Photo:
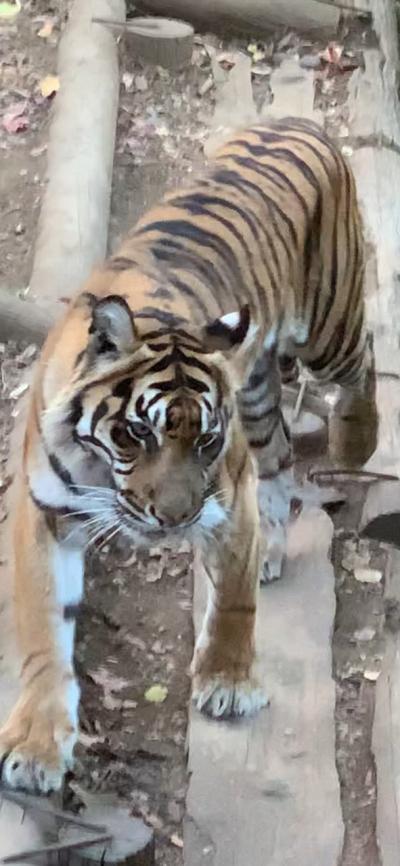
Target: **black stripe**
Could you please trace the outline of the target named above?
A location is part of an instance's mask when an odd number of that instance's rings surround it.
[[[223,447],[225,442],[225,438],[223,435],[219,435],[208,447],[201,449],[201,454],[205,459],[206,461],[210,463],[216,460],[221,451]]]
[[[304,273],[303,294],[301,312],[301,318],[306,321],[309,293],[312,288],[313,294],[312,309],[310,317],[309,332],[311,335],[313,326],[315,324],[320,298],[320,293],[322,277],[323,259],[320,248],[321,242],[321,232],[322,206],[321,195],[318,195],[312,220],[307,232],[304,251]],[[311,286],[311,273],[315,267],[317,261],[319,265],[319,275],[317,280],[314,272],[312,273],[313,283]]]
[[[218,300],[218,294],[223,289],[229,292],[230,286],[217,269],[213,262],[204,258],[199,256],[197,252],[190,250],[178,241],[174,241],[168,238],[158,238],[156,244],[152,243],[151,249],[154,256],[163,262],[172,263],[177,269],[195,273],[197,272],[204,284],[213,287],[214,299]],[[207,309],[203,301],[197,293],[192,293],[191,297],[193,301],[206,316]],[[175,284],[177,278],[172,278]]]
[[[75,489],[76,486],[74,482],[71,474],[58,457],[54,452],[49,452],[51,453],[47,453],[47,458],[51,467],[54,472],[60,479],[66,487],[72,489],[79,494],[79,491]]]
[[[254,439],[249,437],[249,443],[251,447],[257,450],[267,447],[270,443],[272,439],[274,433],[280,423],[282,423],[282,418],[281,413],[277,413],[275,421],[271,426],[267,434],[263,438],[259,439]],[[286,433],[285,427],[284,429],[285,435]]]
[[[97,406],[92,416],[90,429],[92,436],[94,436],[96,427],[98,423],[107,413],[108,409],[108,405],[107,400],[103,399]]]
[[[255,172],[270,181],[273,185],[278,187],[281,191],[285,192],[289,189],[298,201],[307,220],[308,220],[310,215],[307,203],[294,183],[277,167],[270,164],[265,164],[259,163],[247,157],[242,157],[235,155],[230,155],[229,159],[240,166]],[[313,176],[315,181],[311,185],[316,189],[318,189],[317,179]],[[307,177],[305,169],[308,168],[304,162],[304,169],[303,174]]]
[[[67,423],[68,423],[75,427],[79,422],[81,418],[83,413],[83,409],[80,395],[76,395],[72,400],[70,404],[68,413],[67,418]]]
[[[239,302],[242,295],[241,289],[243,289],[243,277],[239,267],[237,258],[230,248],[227,242],[218,235],[202,228],[186,219],[174,219],[157,221],[150,223],[139,230],[138,234],[156,231],[164,232],[175,237],[183,238],[197,245],[201,248],[211,249],[222,261],[233,278],[233,285],[231,288],[235,297]]]
[[[150,297],[158,298],[167,300],[171,300],[173,298],[173,294],[170,289],[169,289],[165,287],[161,286],[157,288],[150,292]]]
[[[319,136],[314,130],[303,129],[299,127],[296,131],[294,127],[287,127],[282,129],[282,134],[268,133],[264,133],[263,130],[257,129],[256,131],[259,136],[267,145],[276,143],[281,145],[284,143],[289,142],[295,146],[302,145],[312,153],[317,159],[323,168],[328,179],[330,179],[328,164],[320,150],[308,140],[304,138],[298,138],[290,134],[292,131],[305,132],[315,139],[318,143],[323,145],[328,152],[328,156],[334,161],[336,168],[342,161],[335,147],[323,133]],[[267,152],[271,152],[270,147]]]
[[[175,378],[157,382],[151,383],[151,388],[160,391],[161,393],[152,398],[147,407],[147,412],[151,405],[152,405],[165,393],[177,390],[182,386],[182,382],[180,376],[176,376]],[[189,375],[184,375],[184,385],[189,388],[199,393],[209,392],[210,390],[207,384],[194,378]]]
[[[265,226],[259,219],[256,213],[249,212],[230,200],[220,197],[213,192],[209,194],[201,192],[196,192],[194,201],[206,206],[220,206],[234,213],[245,222],[256,237],[258,232],[258,253],[269,276],[272,282],[268,259],[264,256],[263,244],[266,234]],[[280,280],[282,277],[281,264],[276,252],[275,247],[271,244],[270,251]],[[186,197],[174,199],[174,203],[186,207],[190,210],[192,207],[192,200],[187,195]],[[205,189],[212,188],[209,181]],[[283,237],[278,235],[284,245]]]
[[[81,435],[77,434],[77,440],[80,442],[86,442],[100,448],[102,450],[113,460],[114,458],[114,454],[105,444],[95,437],[90,435]]]
[[[243,237],[231,222],[211,209],[217,205],[237,215],[250,229],[258,244],[257,253],[269,277],[275,296],[277,289],[277,285],[275,279],[271,273],[270,265],[264,253],[265,228],[255,214],[251,214],[233,202],[214,194],[209,194],[202,192],[196,192],[175,198],[173,202],[177,207],[181,207],[194,215],[207,216],[219,222],[232,232],[239,241],[245,252],[249,263],[254,282],[257,287],[259,300],[262,309],[267,313],[266,304],[267,299],[265,287],[260,284],[252,265],[252,255]],[[282,277],[280,263],[273,245],[271,248],[271,254],[278,273],[278,279]],[[257,232],[263,235],[262,239]]]
[[[250,190],[251,194],[257,195],[261,199],[268,210],[274,209],[281,220],[286,224],[292,241],[296,248],[298,244],[297,234],[293,223],[285,211],[282,210],[277,202],[272,197],[268,195],[256,184],[245,178],[239,173],[232,170],[222,169],[213,173],[213,179],[218,183],[236,188],[243,191],[244,188],[246,193]]]
[[[115,384],[112,389],[112,395],[116,397],[128,399],[131,397],[133,382],[132,378],[124,378]]]
[[[159,321],[163,324],[169,325],[172,330],[179,325],[184,323],[186,320],[182,317],[168,311],[162,310],[162,309],[150,306],[146,306],[134,314],[135,319],[140,318],[144,319],[149,318],[153,318]]]
[[[186,297],[187,297],[201,310],[202,314],[206,316],[208,314],[208,310],[207,306],[197,291],[194,290],[189,284],[172,272],[169,276],[171,284]],[[182,263],[178,262],[177,267]]]
[[[244,406],[240,406],[240,414],[242,419],[244,423],[255,424],[262,421],[266,419],[270,416],[275,412],[279,412],[280,403],[276,403],[271,406],[267,407],[260,413],[254,415],[247,412]]]

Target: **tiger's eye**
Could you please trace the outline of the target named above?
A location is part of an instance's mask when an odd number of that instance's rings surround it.
[[[152,435],[152,432],[149,426],[143,423],[139,422],[128,422],[128,427],[127,427],[129,434],[140,439],[148,437]]]

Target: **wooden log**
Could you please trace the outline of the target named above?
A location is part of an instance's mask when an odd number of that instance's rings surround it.
[[[23,300],[9,293],[0,291],[0,341],[15,340],[26,340],[41,345],[44,341],[55,319],[44,307],[30,300]]]
[[[113,35],[103,27],[92,23],[94,14],[124,21],[125,0],[74,0],[67,25],[63,33],[59,49],[58,70],[61,86],[56,98],[50,129],[47,172],[48,182],[43,202],[30,287],[31,294],[51,320],[59,315],[61,299],[76,291],[91,271],[96,262],[103,260],[106,253],[115,133],[119,91],[119,78],[117,49]],[[13,579],[14,567],[11,540],[11,521],[9,515],[0,527],[0,658],[0,724],[4,723],[18,695],[20,666],[19,651],[14,625],[15,620]],[[24,397],[18,405],[19,413],[12,437],[9,459],[4,470],[6,476],[14,477],[19,473],[26,413],[22,406]],[[10,515],[16,486],[11,484],[6,496],[8,510]],[[44,326],[42,321],[37,323],[37,337],[42,340]],[[17,309],[13,322],[18,323],[20,313]]]
[[[340,17],[340,9],[314,0],[276,0],[216,0],[156,0],[140,0],[136,7],[148,13],[176,16],[209,30],[221,28],[245,32],[251,32],[259,36],[277,26],[289,27],[326,37],[333,36],[336,32]]]
[[[57,299],[69,296],[78,289],[90,273],[94,265],[102,261],[106,254],[116,122],[119,92],[119,80],[117,48],[113,34],[106,28],[92,22],[94,16],[123,22],[125,18],[125,3],[121,0],[75,0],[60,42],[58,58],[58,73],[61,85],[55,100],[48,147],[48,181],[41,212],[30,286],[32,295],[44,301],[52,316],[60,314]]]

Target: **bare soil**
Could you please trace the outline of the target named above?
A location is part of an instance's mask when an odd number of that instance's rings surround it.
[[[192,650],[192,559],[190,550],[168,551],[157,548],[137,555],[113,542],[110,547],[100,541],[88,555],[86,601],[79,621],[76,660],[82,688],[81,732],[76,766],[66,788],[65,805],[78,809],[85,790],[113,792],[155,828],[158,865],[179,866],[182,862],[182,825],[186,788],[186,734],[189,687],[188,667]],[[248,41],[220,42],[214,35],[197,37],[193,65],[179,74],[134,63],[121,44],[121,95],[115,162],[109,249],[114,249],[121,237],[144,210],[159,198],[164,189],[186,183],[204,164],[203,146],[214,108],[215,89],[210,60],[228,70],[235,50],[249,50]],[[376,782],[371,743],[375,685],[365,675],[382,655],[383,583],[372,586],[358,583],[342,563],[361,548],[356,529],[363,493],[357,485],[348,492],[351,503],[335,515],[336,532],[333,553],[337,582],[337,613],[333,643],[333,670],[337,685],[337,763],[341,786],[346,838],[341,866],[380,866],[375,834],[376,810]],[[37,84],[43,75],[54,71],[58,24],[51,42],[38,39],[36,15],[57,15],[62,22],[61,4],[30,3],[9,31],[1,65],[9,83],[1,98],[5,107],[21,99],[28,100],[29,129],[12,136],[1,130],[0,141],[7,170],[3,170],[0,188],[8,209],[0,225],[1,285],[14,291],[27,286],[44,175],[46,136],[50,105],[36,100]],[[18,407],[17,387],[23,369],[34,360],[34,348],[12,345],[0,346],[0,494],[6,487],[5,467],[9,437]],[[254,62],[253,88],[256,106],[268,105],[271,97],[270,73],[288,52],[314,58],[323,46],[302,42],[294,33],[276,35],[255,46],[262,56]],[[317,98],[326,115],[328,127],[346,143],[346,113],[344,103],[350,71],[332,70],[332,76],[321,75]],[[345,35],[346,47],[357,64],[357,51],[370,36],[363,23]],[[152,685],[164,687],[164,701],[152,703],[145,694]],[[382,553],[361,543],[363,555],[369,561],[382,563]]]
[[[57,45],[67,10],[67,0],[50,1],[46,0],[29,0],[23,4],[23,10],[9,23],[1,22],[0,68],[1,79],[0,100],[0,146],[2,165],[0,177],[0,288],[16,292],[25,291],[29,284],[33,251],[46,171],[47,132],[52,106],[52,97],[47,98],[41,95],[40,84],[43,77],[56,74]],[[17,108],[21,113],[21,128],[14,132],[6,131],[6,114],[14,113]],[[47,38],[38,35],[46,23],[53,29]]]

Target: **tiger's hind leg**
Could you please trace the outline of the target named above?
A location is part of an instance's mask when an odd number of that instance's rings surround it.
[[[329,422],[329,446],[330,454],[337,464],[355,468],[364,465],[372,455],[377,448],[379,419],[376,401],[376,377],[372,334],[368,334],[365,341],[360,372],[354,381],[348,383],[340,381],[340,377],[336,379],[337,384],[341,385],[341,394],[335,406]]]
[[[352,351],[344,352],[324,366],[324,358],[312,356],[305,359],[305,363],[317,379],[340,386],[340,395],[334,406],[329,422],[329,454],[338,466],[355,468],[363,466],[376,450],[378,437],[378,413],[376,401],[376,376],[372,333],[365,333],[360,326],[360,339]]]
[[[290,494],[292,454],[289,431],[282,414],[281,403],[281,379],[277,349],[275,346],[265,351],[257,361],[248,381],[239,396],[239,405],[242,422],[247,438],[258,463],[259,484],[258,494],[263,552],[263,567],[261,573],[262,582],[271,581],[280,577],[286,550],[286,529],[291,513],[291,498]]]

